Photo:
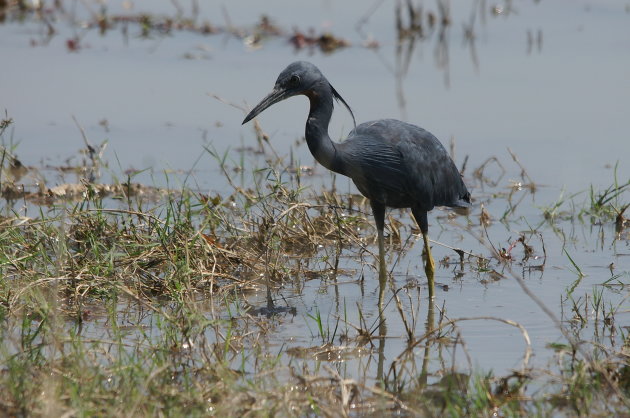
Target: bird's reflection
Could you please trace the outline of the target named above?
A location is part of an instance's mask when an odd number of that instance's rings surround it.
[[[434,332],[434,304],[430,298],[427,311],[427,317],[425,323],[425,335],[430,337],[426,338],[424,353],[419,381],[419,385],[427,385],[428,375],[428,366],[430,362],[430,352],[435,338],[429,336]]]
[[[427,297],[427,315],[425,321],[425,325],[424,334],[418,338],[410,339],[408,348],[410,349],[406,354],[414,355],[411,348],[419,342],[424,340],[425,345],[420,373],[418,377],[418,383],[421,387],[427,385],[432,347],[435,341],[433,334],[436,329],[435,320],[435,310],[433,296]],[[382,305],[379,303],[379,323],[378,328],[379,342],[377,350],[378,361],[377,366],[376,381],[388,387],[388,379],[393,378],[392,382],[396,387],[398,361],[405,353],[393,360],[389,368],[388,376],[384,375],[385,353],[385,346],[387,338],[387,330],[386,319]]]
[[[379,330],[379,342],[377,351],[378,355],[377,371],[376,382],[383,382],[384,357],[385,348],[387,333],[387,329],[385,316],[384,316],[381,311],[380,315]]]

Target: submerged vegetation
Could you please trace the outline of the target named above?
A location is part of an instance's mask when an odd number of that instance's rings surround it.
[[[373,306],[344,298],[331,313],[296,302],[319,286],[318,292],[337,292],[344,286],[375,286],[374,232],[366,202],[361,196],[308,187],[304,172],[276,157],[250,173],[249,187],[233,184],[226,158],[209,149],[224,174],[229,193],[206,195],[184,186],[178,191],[162,190],[159,195],[129,192],[145,187],[130,183],[113,185],[113,195],[98,194],[99,181],[85,182],[80,195],[53,196],[44,185],[24,184],[12,176],[18,157],[3,148],[2,190],[21,189],[22,195],[5,194],[0,229],[0,387],[0,409],[6,415],[282,415],[317,415],[332,416],[394,412],[409,415],[619,415],[628,410],[630,395],[630,339],[628,335],[628,270],[610,267],[610,277],[582,295],[579,285],[584,275],[564,229],[601,227],[615,232],[614,240],[628,246],[626,184],[615,179],[610,188],[589,191],[589,200],[580,203],[580,194],[560,200],[539,212],[540,226],[522,228],[519,238],[506,237],[505,247],[491,241],[493,222],[517,225],[518,192],[533,194],[536,187],[522,188],[529,176],[522,170],[523,182],[503,190],[500,179],[488,179],[489,164],[481,164],[468,181],[478,182],[477,204],[484,206],[465,219],[438,214],[442,227],[476,239],[476,250],[451,248],[440,264],[445,271],[454,271],[454,285],[464,276],[475,277],[479,287],[509,278],[522,282],[533,271],[543,272],[549,257],[570,259],[574,280],[561,297],[561,316],[556,320],[562,339],[547,346],[555,365],[543,368],[530,362],[534,350],[526,327],[507,318],[480,316],[450,318],[447,305],[427,306],[423,276],[407,275],[406,284],[396,272],[392,277],[387,325],[402,333],[389,334],[384,323],[377,323]],[[513,327],[523,344],[520,366],[504,375],[476,368],[468,353],[463,330],[471,320]],[[412,249],[414,228],[392,220],[388,242],[404,259]],[[558,236],[565,242],[562,255],[550,255],[544,244]],[[290,323],[301,323],[304,335],[278,340]],[[93,172],[98,159],[85,159],[79,173]],[[38,190],[48,197],[44,201],[26,199]],[[394,340],[397,353],[383,349]],[[456,360],[463,351],[468,367]]]

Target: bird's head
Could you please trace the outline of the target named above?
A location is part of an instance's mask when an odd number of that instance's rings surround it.
[[[350,112],[354,121],[354,116],[349,106],[323,75],[317,67],[309,62],[302,61],[298,61],[291,64],[281,72],[277,79],[273,90],[255,106],[245,118],[243,124],[248,122],[269,107],[276,103],[293,96],[300,95],[304,95],[312,97],[320,92],[322,88],[329,87],[330,93],[336,99],[342,102]]]

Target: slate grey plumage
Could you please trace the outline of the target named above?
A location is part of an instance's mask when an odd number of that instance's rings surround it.
[[[429,247],[427,212],[438,206],[444,206],[465,208],[470,207],[470,195],[457,168],[444,147],[435,136],[420,127],[394,119],[384,119],[363,123],[355,127],[341,144],[333,142],[328,135],[328,126],[333,112],[333,99],[340,101],[350,112],[354,121],[354,116],[349,106],[318,69],[311,63],[299,61],[289,65],[279,76],[272,92],[259,103],[246,117],[244,124],[275,103],[296,95],[306,95],[310,101],[310,109],[305,130],[305,136],[309,149],[318,162],[328,169],[351,178],[361,193],[370,200],[378,232],[381,294],[378,300],[381,304],[386,280],[384,252],[384,220],[386,207],[411,209],[423,235],[427,258],[425,269],[429,283],[429,293],[433,297],[434,263]]]

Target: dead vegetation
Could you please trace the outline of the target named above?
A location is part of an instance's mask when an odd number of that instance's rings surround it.
[[[629,183],[615,177],[609,187],[558,197],[557,201],[533,200],[541,189],[511,150],[471,164],[466,180],[474,186],[476,211],[462,216],[436,211],[434,218],[455,248],[432,242],[446,249],[439,266],[443,293],[470,281],[478,288],[492,289],[515,279],[525,286],[560,275],[573,281],[559,297],[559,315],[541,316],[558,327],[557,341],[548,344],[555,363],[539,365],[528,328],[510,319],[491,316],[450,317],[448,300],[437,306],[425,300],[423,276],[413,269],[415,227],[397,214],[389,219],[388,243],[393,253],[388,317],[376,319],[369,295],[374,273],[374,231],[364,198],[330,189],[306,190],[298,177],[313,175],[313,169],[288,163],[271,149],[259,125],[257,154],[270,157],[268,170],[244,174],[255,178],[250,187],[235,186],[230,177],[244,167],[224,167],[228,191],[171,190],[134,183],[101,184],[98,174],[104,147],[86,143],[77,164],[45,169],[77,175],[77,182],[48,182],[42,168],[23,165],[14,149],[2,149],[0,240],[0,408],[1,414],[52,416],[92,415],[345,416],[353,415],[460,416],[596,415],[611,416],[627,414],[630,392],[628,321],[628,273],[625,251],[630,240],[627,194]],[[235,28],[226,12],[221,26],[179,16],[167,18],[144,15],[111,16],[103,10],[82,21],[88,30],[132,32],[147,37],[183,31],[234,36],[255,49],[269,39],[284,39],[295,47],[335,51],[349,43],[332,35],[298,28],[289,33],[264,16],[252,29]],[[472,322],[511,329],[521,346],[513,353],[515,368],[506,373],[478,368],[467,344],[466,325]],[[451,24],[448,7],[432,12],[408,1],[397,12],[401,45],[432,36],[442,40]],[[51,37],[55,34],[53,15],[68,13],[55,2],[0,1],[0,17],[12,19],[24,14],[38,15]],[[321,293],[336,307],[327,315],[310,301],[298,305],[308,292]],[[344,286],[363,296],[358,303],[339,295]],[[72,52],[85,47],[80,34],[65,43]],[[597,266],[587,266],[579,255],[602,254]],[[286,328],[299,322],[303,335],[287,335]],[[0,137],[12,122],[8,115],[0,124]],[[509,11],[501,6],[494,6],[497,16]],[[597,235],[596,245],[584,241]]]
[[[32,46],[47,45],[58,32],[55,27],[62,20],[83,30],[68,39],[64,43],[69,52],[78,52],[91,46],[83,40],[88,30],[97,30],[102,36],[113,30],[120,31],[125,38],[138,35],[142,38],[151,38],[157,36],[167,36],[175,32],[193,32],[203,36],[228,35],[238,39],[250,49],[259,49],[267,39],[283,39],[287,45],[291,45],[296,49],[317,49],[325,53],[332,53],[340,49],[351,46],[350,42],[328,31],[317,34],[314,28],[302,29],[296,27],[291,31],[287,31],[275,23],[269,16],[263,15],[257,23],[252,26],[237,27],[232,22],[226,7],[222,7],[222,17],[216,17],[224,23],[213,23],[207,20],[200,21],[198,7],[195,3],[190,14],[186,15],[182,6],[177,2],[173,2],[176,11],[174,15],[162,16],[132,11],[131,1],[127,3],[129,10],[122,14],[110,14],[105,3],[97,10],[87,2],[81,2],[82,8],[71,6],[62,1],[56,1],[51,4],[44,2],[29,2],[18,0],[0,1],[0,23],[6,20],[17,20],[33,17],[45,27],[45,37],[30,40]],[[373,48],[377,45],[373,42],[364,46]],[[197,56],[187,55],[187,59]]]
[[[274,154],[275,165],[255,173],[252,188],[234,186],[223,196],[185,190],[177,192],[124,184],[110,186],[88,181],[48,188],[42,196],[28,180],[32,168],[16,163],[18,156],[5,151],[2,188],[18,187],[18,198],[29,205],[56,203],[35,218],[5,213],[0,221],[0,316],[3,320],[0,381],[6,389],[0,396],[0,408],[9,415],[90,414],[102,415],[213,414],[224,416],[261,415],[306,415],[339,416],[379,414],[428,415],[542,414],[590,412],[600,414],[622,412],[628,403],[628,339],[621,306],[605,303],[602,291],[577,299],[573,286],[564,302],[571,317],[558,322],[567,336],[566,342],[552,346],[559,363],[553,371],[531,365],[533,349],[528,330],[516,321],[497,317],[450,318],[445,306],[425,305],[422,279],[391,280],[390,316],[378,321],[369,305],[339,306],[333,316],[297,308],[284,289],[293,285],[298,293],[310,281],[331,289],[350,284],[361,288],[374,274],[374,232],[364,198],[327,190],[309,191],[300,186],[301,168],[290,169]],[[452,247],[441,262],[442,269],[453,271],[453,286],[463,277],[478,277],[479,287],[517,277],[516,270],[543,272],[548,258],[545,242],[550,236],[540,227],[498,239],[492,224],[513,222],[523,198],[536,192],[537,187],[504,187],[508,163],[494,156],[473,171],[477,202],[482,208],[462,218],[438,213],[436,219],[462,234],[473,234],[479,244],[476,251]],[[462,329],[472,320],[516,328],[522,337],[521,365],[508,375],[479,374],[469,353]],[[614,213],[624,213],[623,188],[617,181],[616,186],[593,194],[587,209],[592,223],[615,223]],[[391,221],[388,243],[402,257],[413,248],[413,226]],[[274,335],[292,321],[303,321],[311,333],[310,344],[290,343],[278,347]],[[542,211],[539,218],[553,230],[560,218],[542,216],[565,207],[563,200]],[[589,349],[580,348],[590,337],[581,333],[587,323],[602,331]],[[74,170],[88,177],[100,160],[88,158]],[[521,179],[506,182],[533,183],[512,152],[508,152]],[[627,293],[622,271],[604,285]],[[393,338],[400,341],[400,351],[392,358],[385,353]],[[389,335],[387,328],[402,323],[402,335]],[[468,367],[456,366],[456,353],[463,353]],[[344,365],[357,365],[357,371],[344,372]],[[254,156],[267,152],[264,140]],[[581,325],[565,330],[564,322]]]

